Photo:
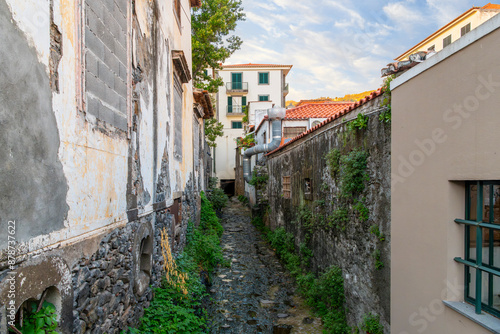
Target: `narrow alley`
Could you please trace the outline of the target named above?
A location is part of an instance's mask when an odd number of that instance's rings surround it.
[[[251,214],[249,209],[238,202],[234,197],[224,211],[222,222],[224,233],[221,239],[225,260],[229,262],[230,266],[220,266],[215,274],[210,291],[212,299],[209,309],[209,319],[211,319],[211,333],[322,333],[321,319],[312,317],[311,313],[304,300],[296,294],[293,280],[288,272],[281,264],[267,242],[262,238],[261,234],[251,223]]]

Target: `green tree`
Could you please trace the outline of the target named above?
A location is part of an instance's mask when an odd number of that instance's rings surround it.
[[[210,119],[205,120],[205,138],[207,142],[207,144],[211,147],[215,147],[217,146],[215,142],[217,137],[219,137],[223,135],[223,124],[219,122],[218,121],[218,120],[214,118],[210,118]]]
[[[209,68],[221,69],[221,64],[233,53],[241,47],[242,41],[239,37],[234,35],[228,36],[236,27],[238,21],[245,19],[241,0],[202,0],[202,5],[198,8],[193,8],[192,13],[192,41],[193,81],[195,87],[205,89],[213,93],[217,92],[219,87],[224,84],[221,78],[212,78],[205,70]]]

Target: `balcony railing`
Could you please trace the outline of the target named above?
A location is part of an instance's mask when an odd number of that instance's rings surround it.
[[[227,105],[227,114],[229,115],[240,116],[244,114],[244,109],[245,111],[246,106],[233,105],[229,105],[228,107]]]
[[[248,82],[229,82],[227,83],[226,84],[226,91],[229,93],[237,92],[240,93],[244,92],[248,92]]]

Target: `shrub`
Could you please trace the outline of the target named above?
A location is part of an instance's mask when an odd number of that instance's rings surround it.
[[[342,156],[341,159],[340,186],[341,197],[347,198],[354,197],[365,189],[365,181],[370,180],[367,171],[366,173],[368,153],[362,150],[356,149],[347,154]]]
[[[349,122],[348,125],[347,124],[349,130],[353,131],[357,130],[366,129],[368,124],[368,116],[365,115],[361,113],[359,113],[356,118]]]
[[[213,208],[211,202],[207,198],[203,192],[201,192],[201,212],[200,216],[201,216],[200,226],[204,232],[209,233],[215,232],[219,237],[222,236],[223,228],[219,221],[219,219],[216,214]]]
[[[340,170],[340,160],[341,154],[339,149],[333,149],[327,153],[325,157],[328,166],[330,171],[331,176],[334,177],[337,175]]]
[[[252,173],[252,178],[249,183],[251,185],[257,187],[263,186],[263,185],[267,184],[268,179],[269,177],[267,174],[263,175],[258,175],[257,171],[254,169]]]
[[[21,333],[38,333],[57,334],[56,330],[58,325],[57,320],[56,308],[53,304],[46,301],[43,302],[41,308],[37,312],[38,306],[38,302],[30,301],[28,304],[28,312],[26,312],[24,317],[23,326],[18,329]]]
[[[380,317],[381,316],[370,313],[368,314],[367,314],[363,317],[363,321],[361,327],[362,330],[368,332],[366,333],[375,334],[384,334],[383,327],[380,323]]]
[[[228,197],[221,188],[216,188],[209,192],[208,191],[207,197],[210,202],[211,202],[212,206],[216,211],[217,212],[221,212],[221,211],[226,205],[229,199]]]

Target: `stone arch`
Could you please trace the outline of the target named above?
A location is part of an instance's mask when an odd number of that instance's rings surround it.
[[[154,244],[154,235],[152,226],[150,222],[145,222],[140,225],[134,238],[133,250],[134,266],[134,293],[138,296],[142,296],[149,285],[152,271],[152,260]]]
[[[57,256],[38,256],[23,263],[12,272],[7,274],[0,284],[0,300],[5,303],[0,307],[5,308],[8,322],[10,320],[8,316],[11,311],[7,308],[10,307],[13,312],[17,313],[20,307],[27,301],[37,301],[43,298],[56,306],[58,317],[58,323],[60,331],[68,334],[71,330],[73,319],[73,296],[71,271],[64,260]],[[1,327],[7,324],[2,323],[0,327],[0,332],[7,332],[7,328],[1,328]]]

